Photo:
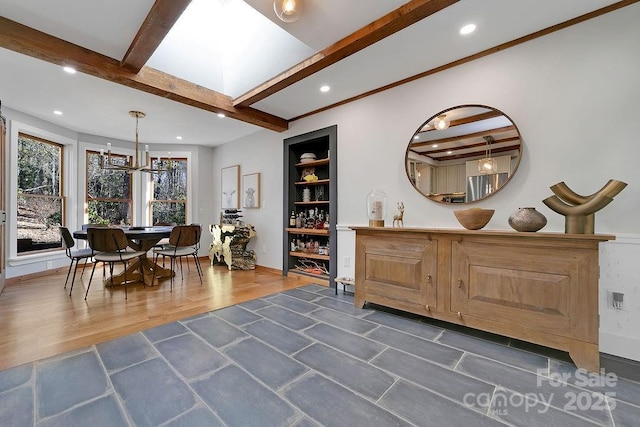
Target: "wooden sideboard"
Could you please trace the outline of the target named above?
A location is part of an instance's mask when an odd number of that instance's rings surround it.
[[[599,242],[616,239],[614,235],[547,233],[523,233],[503,231],[475,231],[439,229],[350,227],[356,232],[355,303],[359,308],[370,302],[566,351],[578,367],[593,371],[599,371],[598,260]]]

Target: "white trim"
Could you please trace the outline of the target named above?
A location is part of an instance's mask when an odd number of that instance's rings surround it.
[[[171,151],[171,158],[186,158],[187,162],[187,196],[185,224],[189,224],[193,222],[193,214],[192,210],[194,194],[193,193],[193,177],[192,152],[181,152]],[[151,199],[150,178],[140,194],[143,196],[141,202],[144,214],[144,225],[150,225],[151,220],[150,203],[149,203]],[[167,157],[167,151],[154,151],[150,153],[152,158],[163,157]]]
[[[600,331],[599,336],[600,340],[599,349],[601,352],[638,361],[640,361],[640,338],[617,335],[612,333]]]
[[[608,244],[629,244],[640,245],[640,235],[624,233],[625,234],[616,234],[616,239],[605,242],[603,243]]]
[[[48,259],[55,259],[59,257],[52,257],[50,253],[42,253],[17,256],[17,219],[15,214],[17,210],[17,199],[18,149],[18,134],[23,133],[63,145],[63,182],[62,195],[65,200],[65,214],[69,214],[69,210],[74,203],[75,191],[73,191],[76,175],[73,166],[77,151],[77,141],[70,138],[10,119],[10,126],[8,142],[9,155],[8,160],[10,175],[7,187],[9,196],[7,213],[8,254],[7,261],[9,266],[30,264]],[[73,225],[73,217],[66,216],[70,221]]]

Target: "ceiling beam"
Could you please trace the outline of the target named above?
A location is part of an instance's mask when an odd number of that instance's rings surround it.
[[[467,134],[456,136],[437,139],[432,140],[423,142],[411,143],[409,147],[413,148],[436,144],[444,144],[450,142],[456,142],[461,140],[482,137],[498,133],[511,131],[515,131],[516,127],[512,125],[502,127],[484,130]]]
[[[0,16],[0,47],[8,49],[41,60],[62,66],[71,66],[86,74],[156,95],[211,112],[222,113],[229,117],[264,128],[280,132],[288,130],[288,120],[250,108],[235,108],[231,97],[148,67],[143,67],[138,74],[123,68],[117,60],[44,33]]]
[[[360,29],[348,36],[308,58],[277,76],[240,96],[234,100],[234,106],[249,106],[287,87],[296,83],[313,74],[338,62],[347,57],[364,49],[389,36],[455,3],[460,0],[412,0],[404,5]]]
[[[139,71],[149,59],[178,19],[191,2],[191,0],[156,0],[130,46],[127,52],[121,62],[121,66],[135,73]]]

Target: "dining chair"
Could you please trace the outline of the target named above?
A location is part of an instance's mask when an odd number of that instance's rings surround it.
[[[130,260],[141,257],[147,253],[144,251],[135,251],[128,247],[129,242],[123,230],[119,228],[90,228],[87,229],[87,238],[90,248],[94,250],[94,260],[109,264],[110,275],[113,280],[113,272],[115,262],[122,262],[125,272],[123,283],[125,290],[125,299],[127,299],[127,286],[126,269]],[[85,296],[86,301],[88,294],[95,268],[96,263],[94,263],[88,287]]]
[[[84,260],[83,268],[81,274],[81,278],[84,271],[88,259],[92,257],[94,251],[90,248],[86,248],[73,250],[76,244],[76,242],[72,236],[68,228],[64,227],[59,227],[59,231],[61,235],[66,255],[71,261],[65,282],[64,289],[66,289],[68,281],[72,268],[74,269],[73,277],[69,295],[70,297],[72,291],[78,267],[79,260]],[[74,261],[75,263],[75,269],[74,266]]]
[[[159,256],[170,258],[170,270],[174,272],[174,267],[177,261],[180,260],[181,279],[183,280],[182,258],[185,257],[193,256],[196,265],[201,285],[202,283],[202,270],[197,256],[200,242],[201,232],[201,226],[197,225],[180,225],[173,228],[169,237],[169,245],[162,248],[157,248],[153,250],[154,256],[154,262],[156,265]],[[172,292],[174,278],[172,273],[171,280],[171,290]],[[155,270],[152,282],[155,280]]]

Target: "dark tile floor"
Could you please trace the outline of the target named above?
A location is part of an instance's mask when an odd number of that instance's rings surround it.
[[[180,321],[77,351],[0,372],[0,426],[311,426],[315,425],[338,426],[448,425],[633,426],[640,420],[640,383],[609,373],[604,376],[589,375],[562,359],[513,347],[508,339],[456,329],[449,325],[380,310],[353,308],[352,297],[320,286],[311,285]]]

